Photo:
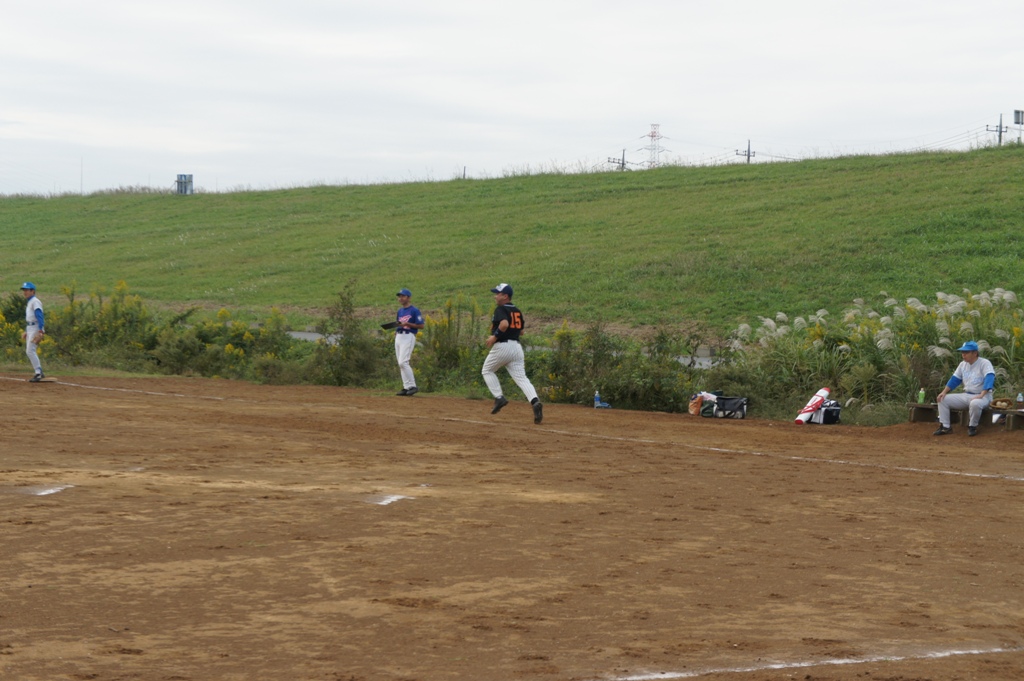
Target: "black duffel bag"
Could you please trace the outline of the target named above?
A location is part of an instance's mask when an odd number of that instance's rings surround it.
[[[714,416],[718,418],[725,418],[744,419],[746,415],[748,400],[746,397],[735,397],[719,396],[715,403]]]

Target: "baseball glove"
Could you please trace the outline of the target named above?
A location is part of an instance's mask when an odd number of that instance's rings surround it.
[[[1014,404],[1013,400],[1009,398],[1001,397],[992,400],[991,407],[997,409],[1014,409]]]

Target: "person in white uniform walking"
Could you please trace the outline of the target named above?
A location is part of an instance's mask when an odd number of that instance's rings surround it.
[[[22,337],[26,343],[26,352],[34,371],[34,375],[30,382],[40,382],[44,376],[37,350],[39,344],[45,334],[44,316],[42,303],[36,296],[36,286],[30,282],[25,282],[20,288],[27,301],[26,308],[26,330]]]
[[[501,283],[490,291],[495,294],[496,308],[493,315],[491,333],[486,342],[489,351],[482,368],[482,375],[495,400],[491,414],[496,414],[508,403],[508,399],[503,396],[501,384],[496,374],[497,369],[506,367],[510,376],[531,403],[535,424],[541,424],[543,417],[543,408],[536,391],[526,374],[524,352],[519,342],[520,336],[525,324],[523,314],[511,301],[514,289],[507,283]]]

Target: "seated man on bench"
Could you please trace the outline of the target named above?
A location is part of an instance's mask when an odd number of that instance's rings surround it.
[[[989,360],[979,357],[979,348],[976,341],[968,341],[958,349],[962,355],[962,361],[937,398],[940,426],[933,435],[945,435],[952,432],[950,425],[950,411],[968,409],[969,413],[968,436],[976,436],[983,410],[991,403],[995,379],[994,367]],[[949,392],[959,386],[963,384],[964,392],[951,394]]]

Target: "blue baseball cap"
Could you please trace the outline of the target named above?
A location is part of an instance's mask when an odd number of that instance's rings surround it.
[[[396,296],[411,296],[412,295],[410,290],[406,288],[402,288],[401,290],[397,292]]]
[[[502,293],[507,294],[511,298],[513,294],[513,289],[510,284],[504,283],[500,283],[495,287],[491,289],[491,293]]]
[[[20,290],[31,290],[35,291],[36,289],[35,285],[33,283],[29,282],[25,282],[20,288],[22,289]]]
[[[964,343],[962,347],[958,348],[958,351],[962,352],[979,351],[979,347],[976,341],[969,341]]]

